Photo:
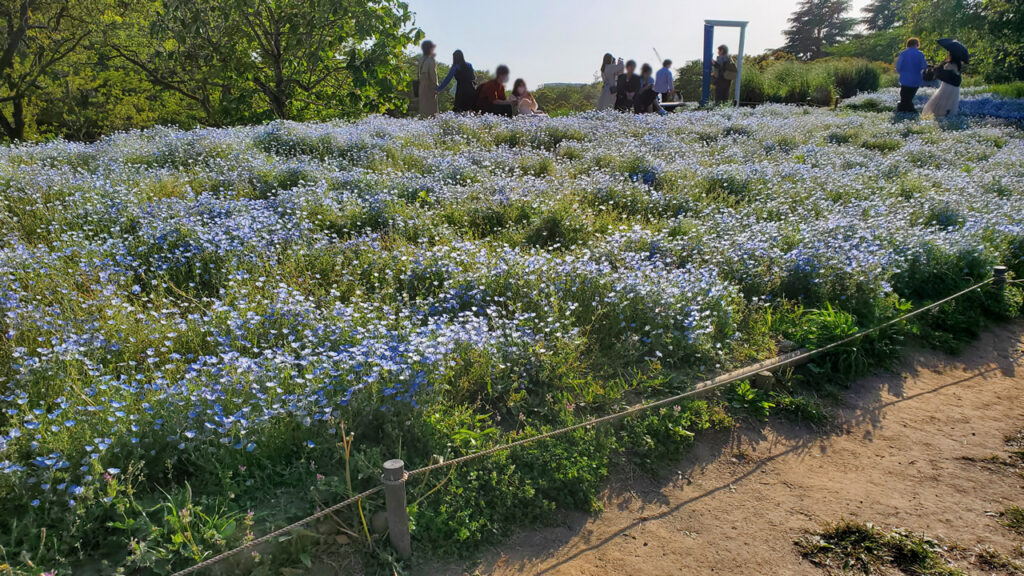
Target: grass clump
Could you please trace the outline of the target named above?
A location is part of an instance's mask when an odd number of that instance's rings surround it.
[[[819,532],[808,535],[797,540],[796,545],[803,557],[814,564],[836,574],[876,574],[888,569],[896,569],[901,573],[913,576],[965,576],[966,573],[952,566],[946,558],[944,548],[937,542],[924,536],[899,529],[889,532],[879,529],[868,523],[845,520],[826,526]]]
[[[1003,519],[1001,523],[1008,528],[1020,535],[1024,535],[1024,508],[1017,506],[1011,506],[1004,511],[1002,515]]]

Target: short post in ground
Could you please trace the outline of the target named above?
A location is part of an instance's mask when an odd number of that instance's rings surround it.
[[[384,488],[386,503],[387,524],[391,544],[401,559],[405,560],[411,558],[411,541],[410,526],[407,508],[406,482],[407,476],[404,462],[398,458],[384,463],[382,481]]]
[[[1006,266],[995,266],[993,272],[993,286],[997,288],[1001,288],[1006,286],[1007,281],[1007,274],[1008,270]]]

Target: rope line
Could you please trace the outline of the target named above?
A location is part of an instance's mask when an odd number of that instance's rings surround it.
[[[236,548],[215,556],[183,570],[175,573],[171,576],[186,576],[212,565],[246,550],[288,533],[295,529],[321,518],[368,497],[382,490],[383,486],[379,485],[345,501],[325,509],[285,527],[246,543]]]
[[[407,473],[406,478],[422,475],[440,469],[454,466],[542,440],[619,419],[649,410],[675,404],[685,399],[746,379],[769,369],[775,370],[800,363],[932,310],[992,283],[995,278],[990,278],[967,289],[872,328],[857,333],[817,349],[801,350],[748,366],[740,370],[699,383],[693,390],[657,401],[639,404],[616,413],[592,418],[570,426],[525,438],[511,443],[495,446],[482,451],[427,466]],[[171,576],[186,576],[293,530],[383,490],[383,484],[378,486],[296,522],[176,573]]]

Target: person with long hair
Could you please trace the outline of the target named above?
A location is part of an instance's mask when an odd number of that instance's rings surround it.
[[[948,50],[947,59],[934,69],[934,77],[940,81],[940,87],[926,104],[922,112],[923,116],[929,116],[939,119],[958,114],[960,98],[960,87],[962,83],[962,71],[969,57],[969,55],[961,43],[944,39],[939,42]]]
[[[612,54],[608,53],[604,55],[601,68],[602,90],[597,107],[598,110],[606,110],[612,108],[616,102],[616,90],[618,78],[624,69],[624,63],[620,57],[617,61]]]
[[[528,89],[525,80],[521,78],[515,81],[512,92],[509,98],[515,105],[517,114],[521,116],[547,116],[544,113],[539,111],[539,107],[535,98]]]
[[[456,50],[453,54],[452,65],[447,76],[437,89],[438,93],[444,92],[453,79],[457,82],[454,106],[455,112],[470,112],[475,110],[476,98],[476,75],[473,66],[467,62],[461,50]]]

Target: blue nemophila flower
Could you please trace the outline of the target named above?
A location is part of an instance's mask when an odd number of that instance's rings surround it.
[[[12,428],[0,431],[0,474],[32,495],[42,482],[92,489],[93,459],[147,465],[185,456],[217,460],[223,451],[255,453],[301,426],[295,450],[315,448],[321,433],[336,434],[349,411],[381,406],[380,418],[404,413],[440,393],[471,359],[528,395],[538,367],[555,351],[579,347],[595,362],[694,369],[719,366],[747,344],[741,332],[751,311],[800,298],[805,306],[875,302],[904,289],[906,272],[951,262],[1008,260],[1024,245],[1023,138],[998,118],[1014,118],[1014,103],[964,89],[964,125],[948,131],[926,121],[893,125],[886,114],[805,110],[781,106],[646,118],[590,113],[533,124],[454,116],[416,123],[377,117],[354,123],[294,124],[184,132],[166,129],[120,134],[89,145],[57,142],[0,149],[0,206],[16,206],[25,219],[10,223],[0,241],[0,316],[12,363],[0,381],[0,405]],[[513,130],[523,146],[480,146]],[[75,379],[57,386],[57,399],[43,394],[57,373]]]

